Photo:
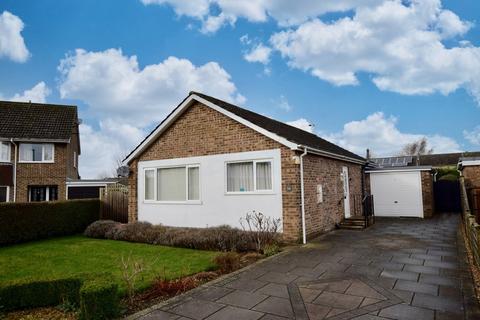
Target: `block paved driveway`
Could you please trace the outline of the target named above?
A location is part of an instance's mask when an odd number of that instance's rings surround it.
[[[444,214],[428,220],[406,219],[378,219],[375,225],[364,231],[337,230],[310,242],[307,246],[296,248],[236,273],[207,284],[188,293],[136,315],[130,318],[145,320],[160,319],[260,319],[264,320],[287,319],[378,319],[480,319],[480,315],[472,293],[472,280],[465,262],[465,251],[458,235],[460,216],[455,214]]]

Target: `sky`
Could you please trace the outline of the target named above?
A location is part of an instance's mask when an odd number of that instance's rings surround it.
[[[480,2],[476,0],[322,0],[259,0],[245,1],[223,0],[70,0],[0,0],[0,99],[77,105],[79,109],[82,154],[79,161],[81,178],[95,178],[114,174],[116,163],[128,153],[192,90],[204,92],[314,133],[363,156],[367,147],[376,156],[397,155],[404,145],[425,137],[435,153],[480,150]]]

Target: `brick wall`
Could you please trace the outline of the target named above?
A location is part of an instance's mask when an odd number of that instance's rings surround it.
[[[330,230],[334,228],[336,223],[339,223],[344,217],[344,196],[343,183],[341,177],[342,167],[348,166],[350,194],[350,207],[352,216],[356,213],[362,215],[361,211],[355,213],[354,206],[354,197],[361,198],[362,190],[361,181],[362,170],[361,165],[357,165],[350,163],[323,157],[314,155],[308,155],[304,157],[304,176],[305,198],[305,216],[306,220],[307,236],[311,237]],[[323,193],[323,202],[317,203],[317,185],[322,185]]]
[[[202,156],[227,153],[245,152],[272,149],[281,149],[283,225],[284,235],[287,240],[296,240],[300,234],[300,185],[299,166],[293,159],[295,152],[247,127],[200,103],[196,103],[184,113],[151,145],[137,158],[130,163],[129,190],[129,222],[138,220],[137,203],[137,167],[138,161],[155,160],[197,156]]]
[[[480,165],[476,165],[478,166],[469,166],[463,167],[462,172],[463,177],[464,175],[465,181],[465,185],[467,189],[472,188],[480,188]]]
[[[58,185],[58,200],[64,200],[66,196],[66,188],[67,158],[68,149],[67,144],[54,144],[54,163],[17,163],[17,185],[16,202],[28,202],[28,186],[41,186]]]
[[[424,217],[427,218],[432,217],[434,212],[434,207],[433,184],[433,177],[430,171],[421,171],[422,196],[423,202]]]

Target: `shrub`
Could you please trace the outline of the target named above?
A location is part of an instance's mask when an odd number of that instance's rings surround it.
[[[108,277],[97,278],[86,280],[80,290],[80,319],[87,320],[98,320],[115,318],[119,312],[119,301],[120,303],[117,284]]]
[[[70,302],[78,303],[79,299],[79,290],[82,284],[82,280],[77,278],[62,278],[58,279],[27,279],[9,282],[0,284],[0,303],[5,310],[10,310],[28,308],[50,306],[58,305],[66,302]]]
[[[281,250],[279,245],[275,243],[271,243],[273,244],[268,244],[264,246],[263,250],[263,254],[268,257],[271,256],[272,256],[280,252]]]
[[[252,211],[251,213],[247,213],[245,217],[240,220],[240,222],[245,230],[249,231],[248,234],[251,239],[255,244],[257,252],[263,253],[265,246],[274,244],[278,244],[278,232],[280,224],[280,219],[275,219],[271,217],[266,216],[260,212]]]
[[[68,201],[42,202],[32,203],[4,203],[0,204],[0,245],[10,244],[57,236],[69,235],[83,232],[88,225],[99,219],[99,200],[70,200]]]
[[[214,258],[214,262],[222,273],[229,273],[239,268],[240,266],[240,255],[234,252],[225,252],[227,253],[222,253],[218,255]]]
[[[80,317],[85,320],[96,319],[111,319],[117,314],[119,305],[119,299],[117,286],[108,275],[99,275],[94,278],[71,277],[67,278],[41,279],[26,279],[18,281],[5,282],[0,284],[0,303],[5,311],[20,309],[50,306],[65,305],[71,305],[80,306]]]
[[[91,224],[85,229],[84,234],[85,235],[92,238],[106,238],[107,233],[112,232],[120,223],[110,220],[100,220],[96,221]]]

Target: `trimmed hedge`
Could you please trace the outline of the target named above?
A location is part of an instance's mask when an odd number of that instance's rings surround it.
[[[98,278],[85,282],[83,286],[80,289],[80,319],[86,320],[93,319],[110,319],[119,314],[119,297],[117,284],[107,277],[108,278]]]
[[[39,307],[54,306],[68,302],[80,306],[80,318],[85,320],[110,319],[118,315],[120,299],[119,300],[118,288],[110,276],[101,274],[96,277],[73,277],[50,279],[36,279],[38,280],[27,279],[1,283],[0,286],[0,305],[3,311],[8,311],[22,309]]]
[[[56,236],[70,235],[83,232],[88,225],[99,219],[99,215],[100,203],[98,199],[90,199],[86,200],[77,200],[46,202],[24,203],[4,203],[0,204],[0,245],[17,243]]]

